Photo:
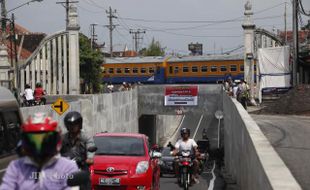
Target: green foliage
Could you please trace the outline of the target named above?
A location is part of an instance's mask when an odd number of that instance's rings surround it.
[[[159,41],[155,41],[155,39],[153,38],[151,43],[148,48],[143,48],[140,52],[141,55],[146,56],[161,56],[165,55],[165,53],[164,48],[162,48],[160,43]]]
[[[84,92],[89,93],[98,93],[100,89],[101,77],[101,66],[103,62],[103,56],[101,52],[97,50],[93,50],[91,47],[91,42],[85,35],[81,34],[80,35],[79,41],[80,45],[80,73],[81,77],[84,81],[85,88]]]

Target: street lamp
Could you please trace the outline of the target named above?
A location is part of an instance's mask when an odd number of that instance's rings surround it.
[[[223,119],[223,112],[220,110],[219,110],[215,112],[215,116],[218,120],[218,149],[220,149],[220,127],[221,119]]]
[[[7,11],[7,13],[11,12],[17,9],[26,5],[28,5],[33,2],[41,2],[44,0],[31,0],[18,6],[14,8]]]

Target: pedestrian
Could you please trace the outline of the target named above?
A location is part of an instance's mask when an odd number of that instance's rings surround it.
[[[249,98],[249,90],[250,90],[248,85],[246,81],[245,80],[241,80],[241,82],[238,86],[237,95],[237,100],[242,104],[245,109],[247,109],[247,102]]]

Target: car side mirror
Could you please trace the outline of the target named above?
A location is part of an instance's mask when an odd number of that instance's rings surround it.
[[[153,151],[151,157],[152,159],[161,158],[162,156],[163,155],[159,152]]]
[[[76,186],[80,186],[84,184],[89,183],[87,182],[91,179],[89,179],[89,175],[88,172],[84,171],[77,171],[79,172],[75,172],[69,175],[67,181],[67,185],[71,187]]]

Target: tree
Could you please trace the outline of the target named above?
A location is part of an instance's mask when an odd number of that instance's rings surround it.
[[[144,48],[140,51],[140,55],[141,54],[145,56],[161,56],[165,55],[165,53],[164,48],[162,48],[160,43],[159,41],[155,41],[155,39],[153,38],[151,43],[148,48]]]
[[[80,44],[80,71],[81,77],[84,81],[85,89],[84,91],[87,93],[97,93],[100,91],[101,77],[101,66],[103,62],[103,56],[100,51],[92,49],[90,40],[84,35],[80,34],[79,42]]]

